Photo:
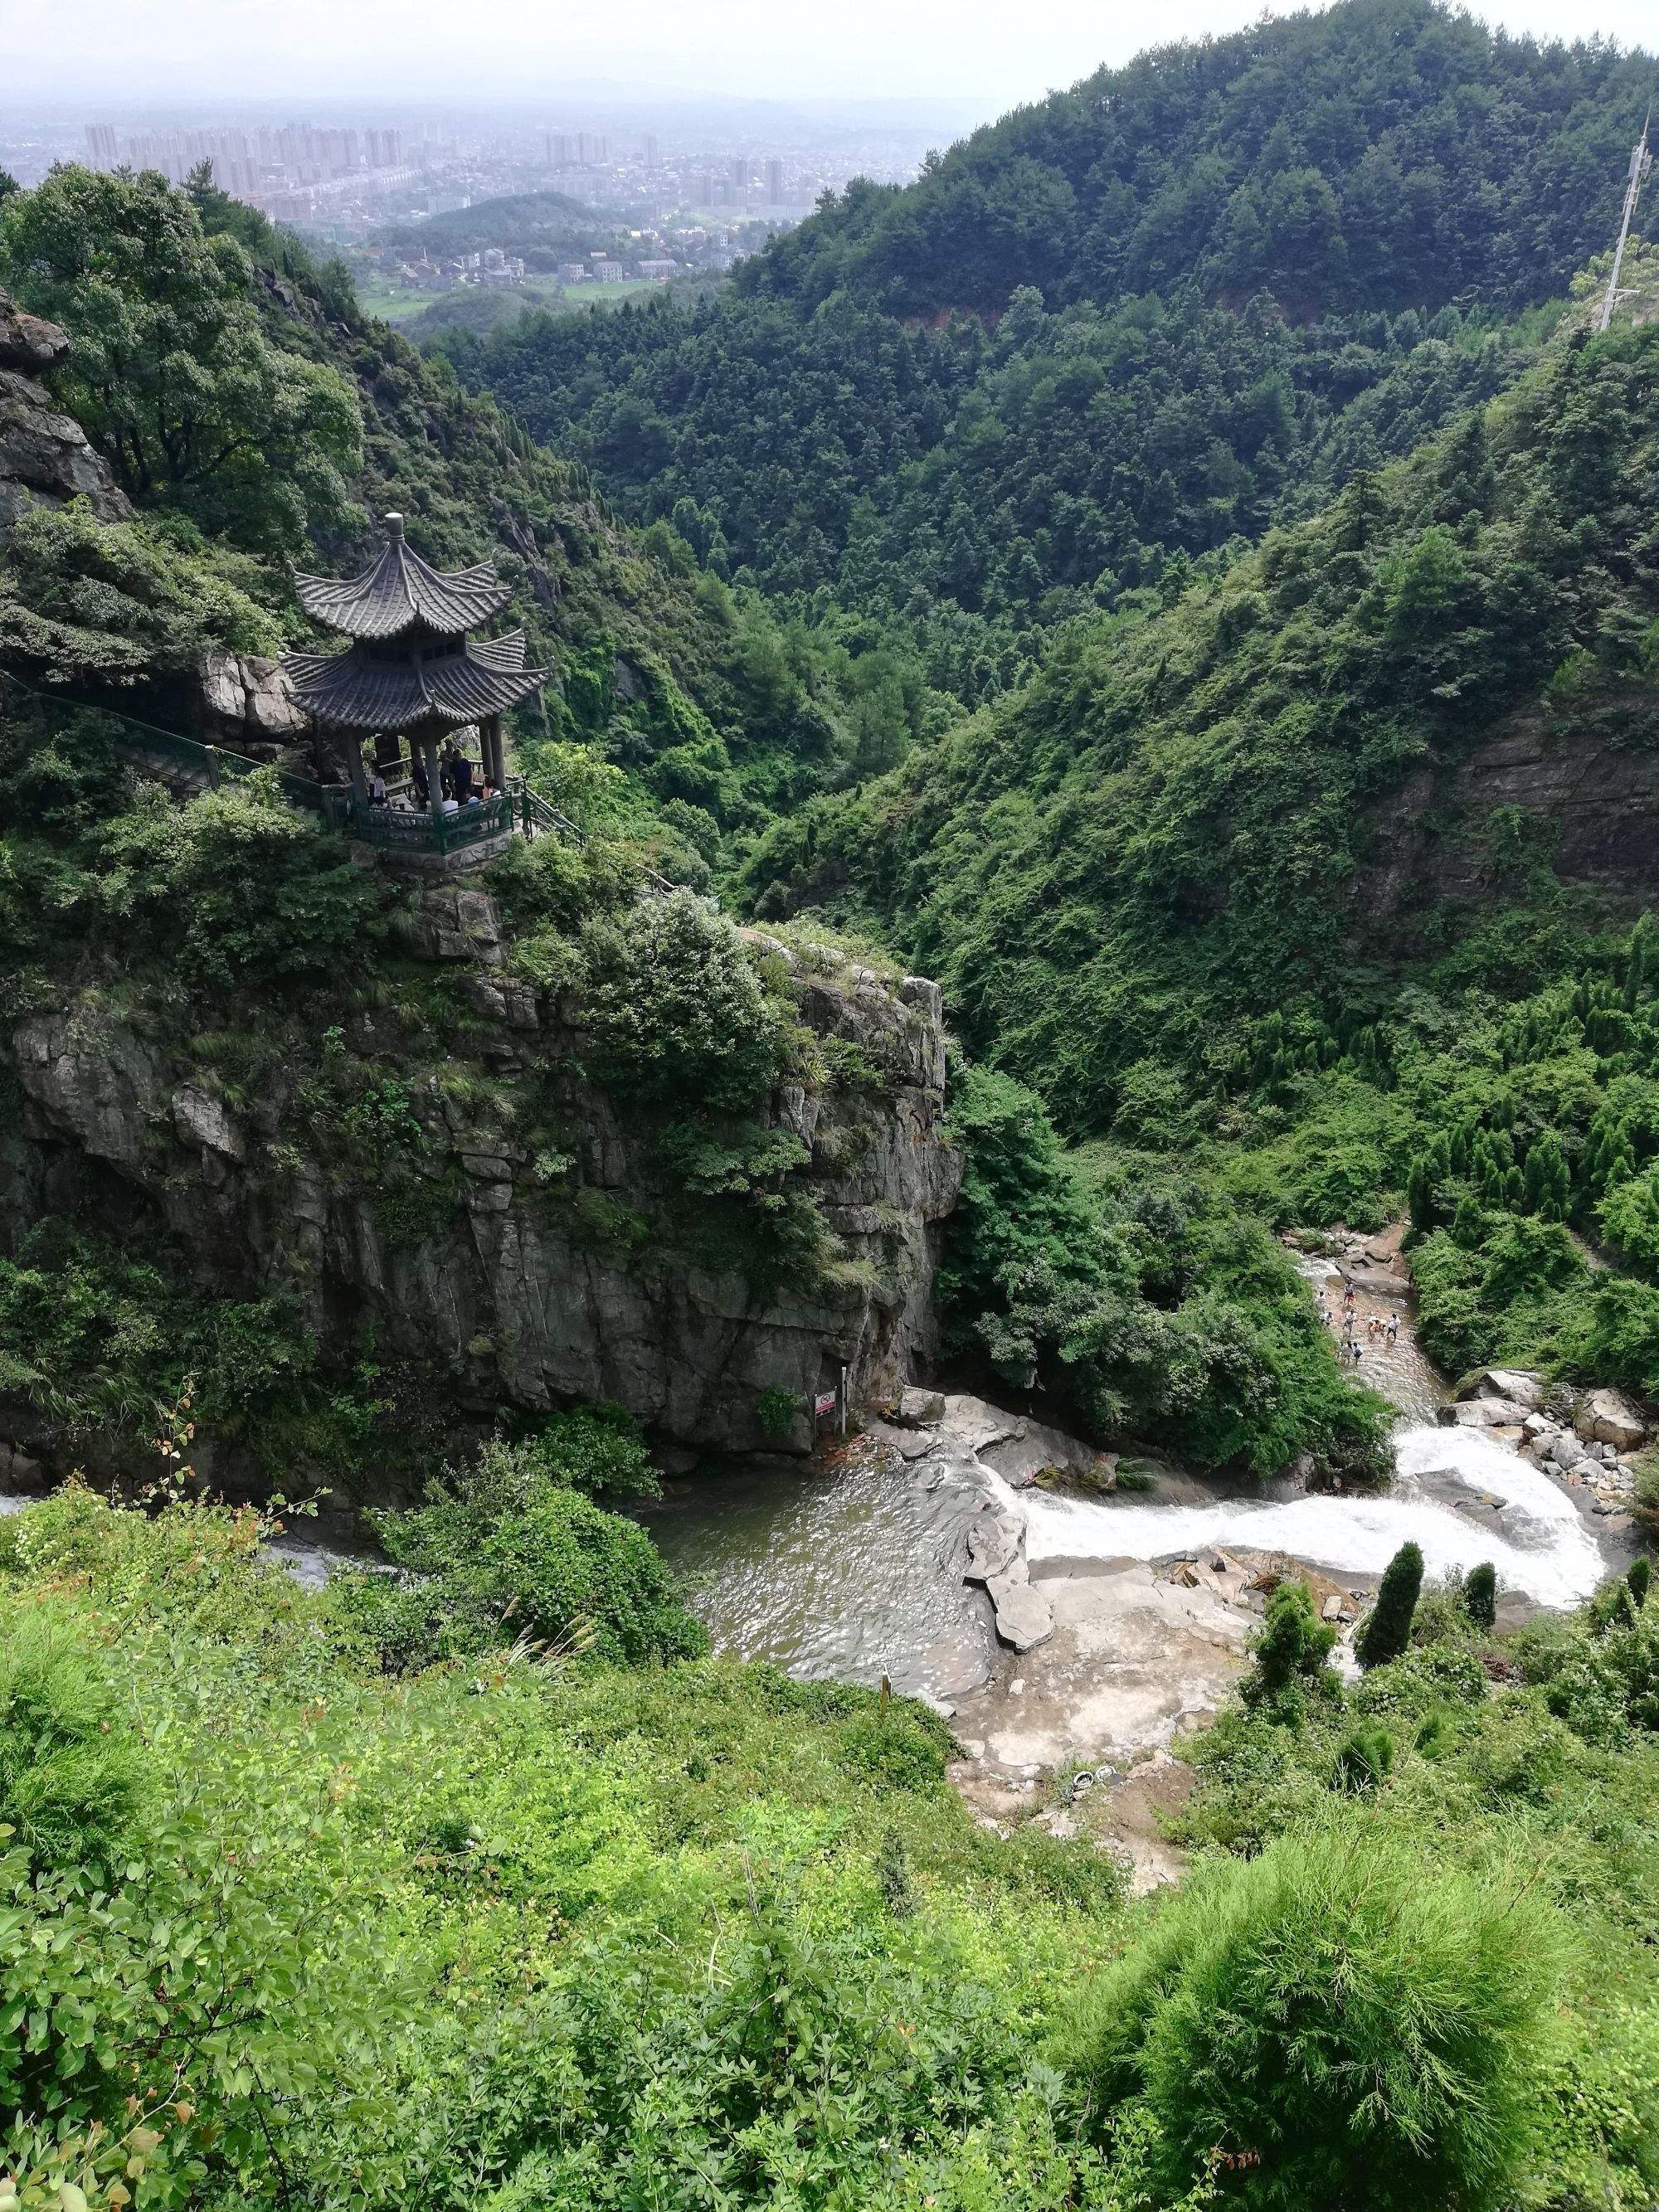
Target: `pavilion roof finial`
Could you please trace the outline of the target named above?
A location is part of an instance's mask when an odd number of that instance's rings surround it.
[[[319,625],[355,639],[386,641],[421,627],[442,638],[459,639],[501,612],[511,597],[489,562],[453,571],[436,570],[412,550],[403,535],[403,515],[393,512],[384,518],[386,541],[373,566],[355,578],[343,580],[296,574],[294,585],[301,606]]]

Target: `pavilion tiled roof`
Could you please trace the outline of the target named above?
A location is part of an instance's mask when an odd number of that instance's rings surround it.
[[[524,634],[519,630],[496,639],[477,641],[410,659],[373,658],[356,646],[337,654],[296,653],[284,656],[283,665],[298,702],[325,726],[367,732],[410,732],[427,726],[459,727],[506,711],[547,682],[550,672],[526,667]]]
[[[402,516],[394,514],[386,516],[386,544],[374,566],[355,579],[340,580],[297,574],[294,582],[301,605],[319,624],[357,640],[391,640],[422,625],[442,636],[459,637],[500,613],[511,595],[489,562],[448,573],[434,568],[409,546],[403,535]]]

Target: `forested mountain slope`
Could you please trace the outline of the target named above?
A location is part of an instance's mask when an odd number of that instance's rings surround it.
[[[664,303],[577,324],[535,318],[489,340],[445,338],[465,380],[499,392],[538,436],[583,458],[630,514],[666,517],[718,570],[747,575],[865,651],[878,640],[919,656],[929,684],[970,704],[1018,680],[1054,624],[1133,597],[1338,490],[1351,470],[1404,454],[1464,405],[1491,397],[1531,357],[1540,308],[1612,234],[1626,149],[1639,125],[1651,65],[1598,47],[1547,48],[1502,38],[1420,0],[1353,0],[1330,11],[1147,55],[975,134],[904,190],[860,185],[739,270],[727,295],[692,309]]]
[[[1601,240],[1650,87],[1651,60],[1594,40],[1569,47],[1510,38],[1425,0],[1346,0],[1326,11],[1263,21],[1232,36],[1153,49],[981,130],[930,164],[918,185],[903,190],[860,185],[742,271],[742,290],[815,305],[842,288],[909,315],[957,307],[993,311],[1028,283],[1063,303],[1192,283],[1205,297],[1235,297],[1261,285],[1299,313],[1326,307],[1436,306],[1467,291],[1516,307],[1565,282]]]
[[[756,817],[769,763],[778,782],[908,707],[902,686],[838,694],[835,672],[689,563],[654,560],[489,403],[471,401],[385,331],[331,311],[332,283],[255,224],[251,255],[213,194],[65,170],[0,211],[0,268],[72,330],[0,341],[49,365],[70,477],[19,510],[0,551],[0,674],[20,672],[47,700],[0,693],[0,1079],[16,1105],[0,1228],[0,1395],[20,1394],[27,1444],[117,1453],[195,1376],[203,1421],[240,1451],[246,1438],[380,1482],[428,1419],[443,1432],[468,1409],[596,1389],[629,1401],[669,1440],[736,1438],[817,1383],[781,1380],[785,1334],[755,1327],[773,1300],[865,1313],[884,1388],[927,1341],[937,1229],[968,1155],[983,1164],[959,1212],[940,1319],[953,1344],[1024,1379],[1036,1350],[1028,1325],[1004,1326],[1007,1269],[1049,1283],[1076,1338],[1042,1379],[1101,1434],[1158,1433],[1201,1461],[1276,1468],[1304,1449],[1356,1475],[1380,1468],[1381,1408],[1346,1385],[1288,1259],[1226,1200],[1154,1185],[1085,1198],[1031,1096],[957,1069],[943,1129],[939,1008],[930,985],[869,986],[925,1060],[930,1137],[893,1088],[898,1065],[832,981],[862,971],[822,942],[750,940],[690,902],[638,902],[640,849],[693,881],[721,830]],[[520,719],[520,760],[596,833],[580,860],[550,839],[496,865],[486,901],[425,914],[260,784],[175,800],[138,778],[103,707],[186,705],[204,647],[266,653],[294,633],[286,556],[346,567],[382,504],[438,559],[498,561],[556,671],[546,735]],[[785,1009],[786,974],[830,1020],[821,1054]],[[106,458],[99,509],[65,501],[93,467],[87,436]],[[7,368],[5,394],[53,416],[40,380]],[[857,1386],[878,1388],[877,1368],[838,1337]],[[836,1182],[822,1208],[805,1187],[814,1156]],[[684,1303],[695,1277],[720,1352]],[[828,1106],[842,1092],[863,1103],[843,1129]],[[167,381],[181,349],[195,375]]]
[[[1498,1353],[1612,1358],[1591,1308],[1628,1297],[1621,1371],[1643,1388],[1659,1386],[1659,1296],[1616,1276],[1589,1279],[1563,1224],[1577,1222],[1644,1279],[1659,1273],[1659,1013],[1645,921],[1659,845],[1659,531],[1650,495],[1659,451],[1659,328],[1618,326],[1604,339],[1566,335],[1516,391],[1456,423],[1403,465],[1357,474],[1336,501],[1146,623],[1106,617],[1060,641],[1039,678],[851,801],[820,800],[773,829],[749,871],[761,913],[814,902],[875,924],[943,981],[970,1043],[1040,1087],[1073,1132],[1184,1158],[1280,1223],[1370,1218],[1409,1184],[1419,1228],[1455,1225],[1425,1256],[1430,1341],[1453,1364]]]
[[[1567,342],[1517,392],[1440,435],[1404,465],[1358,474],[1332,505],[1142,624],[1107,617],[1057,643],[1039,678],[851,802],[821,800],[774,828],[750,872],[762,912],[791,879],[844,884],[948,978],[974,1033],[1062,1100],[1075,1127],[1109,1121],[1122,1071],[1148,1049],[1199,1061],[1237,1049],[1227,1024],[1304,1001],[1326,1018],[1374,1006],[1405,921],[1427,922],[1403,886],[1392,913],[1352,904],[1374,813],[1420,765],[1453,765],[1524,704],[1540,711],[1562,749],[1584,744],[1609,693],[1620,700],[1616,744],[1638,750],[1658,734],[1644,694],[1659,580],[1659,525],[1647,501],[1659,440],[1659,333],[1651,328]],[[1492,836],[1475,792],[1474,819],[1442,835]],[[1626,888],[1644,881],[1653,850],[1642,843]],[[1486,888],[1524,896],[1525,876]]]

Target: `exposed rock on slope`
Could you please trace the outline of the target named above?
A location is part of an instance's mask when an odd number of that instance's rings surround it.
[[[741,1273],[702,1267],[646,1230],[643,1194],[656,1170],[619,1103],[582,1074],[580,1037],[562,1024],[554,1000],[507,973],[501,916],[483,891],[429,889],[409,921],[408,950],[468,1012],[468,1061],[410,1073],[420,1188],[390,1208],[307,1130],[298,1078],[283,1074],[230,1098],[207,1050],[137,1002],[117,1012],[96,996],[26,1018],[12,1031],[8,1058],[24,1103],[0,1198],[0,1230],[14,1236],[42,1214],[73,1212],[133,1237],[135,1217],[148,1217],[216,1294],[241,1297],[291,1286],[319,1339],[347,1368],[365,1344],[429,1372],[444,1414],[458,1423],[584,1397],[622,1402],[663,1448],[775,1450],[783,1440],[759,1418],[762,1392],[789,1391],[798,1404],[787,1443],[805,1448],[810,1395],[833,1388],[844,1363],[854,1401],[892,1398],[930,1346],[935,1229],[954,1200],[960,1162],[943,1139],[944,1039],[937,987],[909,978],[894,993],[851,963],[794,981],[801,1018],[821,1036],[839,1037],[884,1073],[882,1085],[780,1088],[769,1119],[807,1146],[811,1189],[844,1255],[819,1283],[758,1292]],[[561,1152],[538,1146],[534,1121],[558,1129]]]
[[[1372,816],[1370,854],[1352,881],[1351,908],[1368,926],[1436,913],[1445,903],[1476,904],[1508,891],[1516,866],[1516,824],[1526,824],[1531,845],[1562,882],[1591,888],[1620,911],[1647,905],[1659,864],[1659,714],[1651,692],[1634,690],[1570,719],[1535,709],[1522,712],[1461,757],[1419,768],[1406,777]]]
[[[69,341],[58,326],[21,312],[5,292],[0,290],[0,538],[22,507],[36,501],[58,506],[83,496],[100,519],[121,520],[131,512],[101,459],[94,453],[78,423],[54,401],[41,380],[67,354]]]

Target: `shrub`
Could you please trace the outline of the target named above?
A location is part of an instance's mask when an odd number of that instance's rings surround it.
[[[549,1417],[536,1431],[516,1445],[486,1447],[498,1455],[504,1468],[507,1454],[521,1456],[526,1480],[539,1479],[573,1488],[591,1498],[650,1497],[659,1493],[658,1478],[634,1420],[623,1407],[608,1402],[580,1407]]]
[[[1344,1836],[1280,1838],[1251,1863],[1218,1862],[1200,1869],[1139,1944],[1086,1992],[1062,2039],[1062,2053],[1105,2127],[1127,2100],[1145,2104],[1158,2130],[1158,2182],[1172,2194],[1195,2181],[1219,2152],[1229,2202],[1268,2212],[1340,2205],[1353,2212],[1419,2212],[1425,2206],[1486,2207],[1505,2202],[1528,2172],[1560,1948],[1548,1911],[1521,1889],[1504,1894],[1461,1874],[1430,1871],[1405,1844]]]
[[[106,1868],[119,1854],[132,1830],[143,1795],[138,1750],[107,1680],[95,1659],[64,1622],[46,1609],[11,1607],[0,1630],[0,1823],[10,1829],[34,1869]]]
[[[737,1112],[763,1101],[787,1066],[795,1033],[790,1008],[767,985],[731,924],[690,896],[647,899],[617,920],[595,922],[586,933],[589,975],[578,996],[574,1017],[592,1037],[598,1071],[609,1084],[658,1104],[690,1099]]]
[[[1334,1785],[1352,1795],[1363,1795],[1380,1786],[1394,1769],[1397,1758],[1397,1743],[1393,1735],[1387,1729],[1371,1723],[1356,1728],[1345,1741],[1337,1752],[1334,1774]]]
[[[1645,1555],[1641,1555],[1632,1560],[1626,1571],[1626,1580],[1634,1604],[1638,1609],[1645,1605],[1651,1582],[1651,1560]]]
[[[756,1407],[757,1422],[763,1435],[775,1441],[786,1442],[792,1433],[801,1408],[801,1399],[799,1393],[776,1386],[768,1386],[757,1394]]]
[[[283,799],[273,770],[264,769],[180,805],[155,788],[112,823],[105,841],[103,898],[113,917],[147,927],[164,947],[176,945],[182,966],[198,981],[229,987],[255,977],[280,981],[331,975],[359,963],[368,942],[382,928],[382,894],[376,879],[352,864],[342,840],[299,812]]]
[[[1245,1702],[1256,1705],[1277,1705],[1285,1718],[1294,1721],[1301,1717],[1303,1692],[1313,1684],[1334,1687],[1334,1678],[1328,1674],[1325,1662],[1336,1640],[1336,1629],[1316,1617],[1310,1589],[1304,1581],[1283,1581],[1268,1598],[1263,1627],[1256,1641],[1254,1668],[1242,1687]]]
[[[1479,1628],[1489,1631],[1495,1626],[1497,1584],[1495,1567],[1490,1562],[1481,1562],[1470,1570],[1464,1582],[1463,1601],[1471,1623]]]
[[[1368,1670],[1402,1656],[1409,1646],[1413,1620],[1423,1578],[1423,1558],[1418,1545],[1409,1542],[1401,1547],[1385,1570],[1376,1603],[1355,1639],[1355,1653],[1362,1668]]]
[[[666,1570],[649,1537],[632,1522],[602,1510],[587,1498],[551,1479],[535,1445],[514,1447],[487,1446],[473,1469],[447,1474],[419,1510],[374,1516],[377,1534],[404,1576],[362,1575],[343,1579],[337,1599],[347,1620],[370,1637],[391,1667],[414,1669],[440,1658],[470,1657],[524,1637],[565,1650],[591,1648],[603,1658],[635,1663],[695,1656],[707,1648],[707,1635],[672,1595]]]

